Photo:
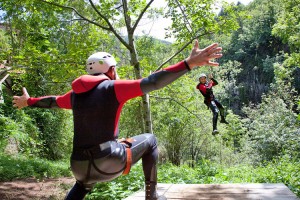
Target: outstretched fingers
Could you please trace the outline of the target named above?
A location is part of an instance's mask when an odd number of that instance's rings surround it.
[[[13,102],[12,100],[13,106],[14,107],[16,107],[20,109],[21,108],[28,106],[27,103],[27,101],[30,97],[25,87],[22,88],[23,93],[22,96],[13,96]]]
[[[13,106],[14,107],[18,107],[18,102],[20,98],[19,96],[13,96],[13,102],[12,100]]]
[[[199,43],[197,39],[196,38],[194,45],[193,50],[198,50],[199,46]]]
[[[220,53],[222,49],[220,46],[219,48],[217,43],[215,43],[211,45],[206,48],[208,58],[209,58],[208,64],[206,65],[213,66],[219,66],[219,63],[214,61],[213,60],[213,59],[217,59],[223,56],[222,53]]]
[[[222,48],[221,47],[220,48],[218,43],[214,43],[210,45],[203,49],[199,49],[199,43],[197,39],[194,44],[194,46],[190,55],[187,59],[187,61],[189,65],[191,68],[199,66],[207,65],[212,66],[217,66],[220,64],[218,63],[213,60],[223,56],[221,52]]]
[[[212,46],[212,48],[210,48],[207,50],[207,54],[210,55],[221,52],[222,48],[223,47],[218,47],[218,45],[214,45],[216,46]]]
[[[28,96],[29,96],[29,95],[26,88],[24,86],[22,89],[23,93],[23,95]]]
[[[207,65],[212,66],[219,66],[219,63],[214,61],[214,59],[216,59],[222,57],[222,54],[214,53],[210,55],[209,58]]]
[[[208,56],[210,60],[211,59],[215,59],[220,58],[224,55],[222,53],[216,52],[214,53],[213,53]]]
[[[219,66],[219,63],[217,62],[209,61],[207,65],[210,66]]]
[[[218,48],[222,48],[220,47],[218,47],[218,43],[214,43],[210,45],[203,49],[203,51],[209,53],[210,55],[211,51],[213,51]]]

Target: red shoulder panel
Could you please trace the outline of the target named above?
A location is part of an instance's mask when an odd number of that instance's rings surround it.
[[[72,90],[67,93],[61,96],[57,96],[56,98],[56,102],[57,104],[60,108],[71,109],[72,107],[71,102],[71,98]]]
[[[103,75],[94,76],[92,75],[83,75],[73,81],[72,84],[72,88],[74,92],[78,94],[78,93],[82,93],[86,92],[90,90],[96,86],[100,83],[105,80],[109,80],[109,78],[107,76]]]

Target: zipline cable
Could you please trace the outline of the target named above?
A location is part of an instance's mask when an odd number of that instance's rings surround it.
[[[178,0],[175,0],[178,6],[182,13],[184,20],[186,23],[185,22],[186,29],[187,29],[189,33],[192,38],[192,41],[197,38],[199,37],[195,36],[197,37],[193,37],[194,33],[193,34],[193,29],[191,24],[187,18],[187,16],[184,10]],[[205,128],[201,121],[200,119],[200,123],[203,129],[203,130],[208,131],[206,127]],[[210,68],[210,72],[212,75],[213,71],[213,69],[211,66]],[[189,43],[184,47],[189,46],[187,45],[191,43]],[[201,29],[197,30],[197,33],[199,30]]]
[[[191,25],[191,24],[187,18],[187,16],[184,10],[180,4],[178,0],[175,0],[178,6],[181,11],[185,22],[186,22],[185,25],[188,31],[191,36],[192,38],[193,36],[193,29]],[[212,67],[209,68],[212,75],[213,72],[213,68]]]

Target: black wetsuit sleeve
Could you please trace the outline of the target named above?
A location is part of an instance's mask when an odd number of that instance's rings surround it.
[[[160,71],[156,72],[145,78],[141,80],[140,86],[143,93],[148,93],[154,90],[156,90],[166,86],[174,81],[189,71],[189,69],[187,65],[186,65],[184,61],[183,61],[168,67]]]
[[[216,85],[218,85],[218,83],[216,79],[212,78],[211,79],[213,82],[213,86]]]
[[[122,103],[127,101],[128,100],[152,91],[155,90],[159,89],[171,83],[189,71],[189,69],[187,65],[183,61],[168,67],[160,71],[158,71],[145,78],[136,80],[118,80],[114,81],[114,87],[116,96],[119,103]]]
[[[28,105],[32,107],[47,108],[58,108],[58,105],[56,101],[56,97],[54,96],[44,96],[46,97],[31,98],[29,99],[28,104]]]
[[[27,100],[28,105],[32,107],[45,108],[60,108],[71,109],[71,95],[72,91],[70,91],[64,95],[58,96],[45,96],[36,98],[32,98],[32,97]]]

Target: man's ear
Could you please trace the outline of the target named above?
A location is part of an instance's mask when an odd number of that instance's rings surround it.
[[[116,76],[117,74],[116,73],[115,66],[111,66],[106,73],[103,73],[112,80],[116,80]]]
[[[110,77],[114,80],[116,80],[116,67],[115,66],[111,66],[110,69],[110,73],[112,77]]]
[[[115,66],[113,66],[113,68],[115,75],[115,80],[119,80],[120,79],[117,72],[117,67]]]

